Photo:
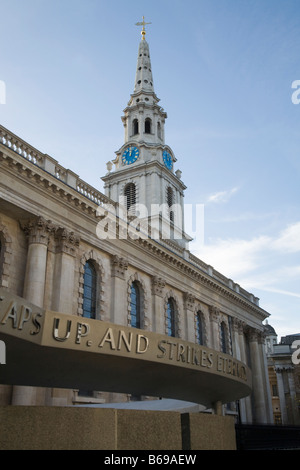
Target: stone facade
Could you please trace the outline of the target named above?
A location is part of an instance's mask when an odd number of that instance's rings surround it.
[[[272,405],[274,421],[276,424],[291,425],[300,425],[300,374],[299,353],[296,347],[300,344],[300,334],[286,336],[281,338],[280,343],[277,343],[277,334],[272,326],[266,323],[265,327],[266,343],[266,349],[269,379],[271,391]]]
[[[143,236],[127,237],[100,237],[98,228],[103,219],[107,207],[118,209],[118,197],[122,178],[123,185],[132,178],[139,178],[140,201],[149,203],[144,179],[143,165],[153,166],[153,173],[148,175],[154,186],[160,168],[163,180],[172,184],[180,205],[184,186],[178,175],[163,170],[161,161],[164,144],[164,112],[157,108],[152,89],[142,90],[136,88],[133,98],[152,96],[151,108],[142,110],[161,118],[161,125],[154,127],[161,132],[150,139],[160,139],[154,150],[152,142],[140,143],[145,155],[150,152],[151,143],[154,160],[141,162],[141,167],[121,169],[105,177],[107,194],[103,194],[83,181],[73,172],[64,168],[53,158],[41,152],[0,125],[0,238],[1,246],[0,285],[44,308],[78,316],[83,315],[84,292],[84,272],[87,262],[91,262],[96,274],[95,318],[130,327],[132,321],[131,292],[133,283],[138,284],[141,295],[142,329],[166,335],[168,326],[167,309],[171,298],[175,309],[176,336],[197,343],[199,317],[202,325],[202,343],[208,347],[226,352],[251,366],[253,377],[253,394],[239,402],[239,412],[243,422],[272,422],[270,394],[263,343],[263,321],[269,314],[259,307],[257,298],[194,256],[187,248],[188,235],[178,242],[171,240],[155,240]],[[5,405],[13,404],[34,405],[65,405],[80,401],[80,390],[54,390],[7,386],[0,386],[0,404]],[[116,401],[128,398],[94,391],[91,401],[100,403],[112,399]],[[141,106],[136,102],[134,108],[126,111],[124,121],[130,127],[128,119]],[[108,223],[107,235],[114,227]]]

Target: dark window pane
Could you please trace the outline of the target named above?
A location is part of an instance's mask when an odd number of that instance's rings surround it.
[[[174,337],[176,336],[175,319],[175,311],[174,304],[172,299],[169,299],[167,306],[167,335],[170,336]]]
[[[196,319],[196,335],[197,343],[201,345],[203,345],[203,327],[201,313],[198,313]]]
[[[130,301],[131,311],[131,326],[136,328],[140,328],[141,326],[141,322],[140,301],[140,293],[139,288],[136,282],[133,282],[131,288],[131,297]]]
[[[84,275],[84,283],[83,306],[83,316],[87,318],[91,318],[96,319],[96,272],[94,267],[90,261],[85,264]]]

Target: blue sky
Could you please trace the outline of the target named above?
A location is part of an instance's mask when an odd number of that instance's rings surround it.
[[[6,84],[6,104],[0,104],[0,123],[41,151],[50,155],[99,190],[103,189],[101,178],[106,172],[106,162],[114,158],[114,153],[124,142],[123,126],[120,118],[133,90],[140,31],[135,25],[143,16],[153,23],[147,27],[147,38],[150,48],[155,91],[168,115],[166,123],[166,142],[174,151],[177,158],[176,169],[182,170],[182,178],[187,186],[185,203],[204,204],[204,245],[197,238],[189,247],[206,262],[260,298],[260,305],[271,314],[269,321],[275,328],[279,336],[300,332],[300,125],[300,104],[292,103],[292,83],[300,78],[300,0],[127,0],[1,0],[0,61],[0,80]]]

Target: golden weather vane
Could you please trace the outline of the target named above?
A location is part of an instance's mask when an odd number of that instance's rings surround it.
[[[136,23],[137,26],[143,26],[142,33],[141,31],[142,37],[143,41],[145,38],[146,33],[145,26],[145,25],[152,24],[151,22],[145,22],[145,18],[143,15],[143,21],[141,22]]]

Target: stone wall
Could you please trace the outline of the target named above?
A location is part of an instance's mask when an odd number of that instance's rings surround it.
[[[236,450],[236,444],[234,418],[205,414],[182,414],[176,412],[129,410],[75,407],[43,407],[9,406],[0,408],[0,450],[7,450],[174,450]]]

